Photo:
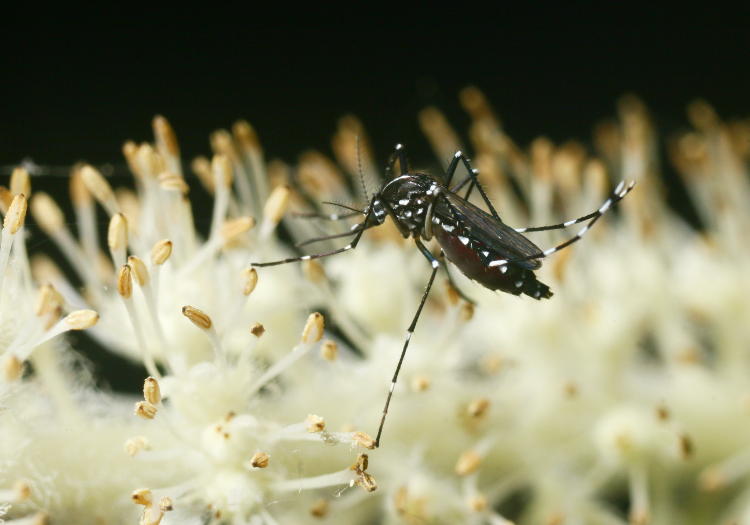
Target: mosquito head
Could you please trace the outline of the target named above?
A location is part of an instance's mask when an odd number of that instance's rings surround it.
[[[382,197],[380,193],[376,193],[370,202],[366,211],[366,221],[368,226],[376,226],[384,223],[387,213],[385,206],[384,208]]]

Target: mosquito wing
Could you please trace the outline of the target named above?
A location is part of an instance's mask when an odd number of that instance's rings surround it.
[[[525,237],[477,206],[450,192],[443,192],[438,196],[433,213],[444,221],[449,221],[458,225],[463,234],[480,242],[492,251],[499,258],[507,259],[524,268],[534,270],[541,267],[540,259],[528,257],[542,256],[542,250]]]

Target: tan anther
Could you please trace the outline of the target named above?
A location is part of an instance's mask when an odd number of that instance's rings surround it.
[[[309,414],[305,420],[305,424],[307,431],[311,433],[315,433],[322,432],[325,428],[325,422],[323,418],[317,415]]]
[[[27,209],[27,198],[22,194],[17,194],[14,197],[5,216],[3,224],[3,229],[8,231],[10,234],[14,234],[23,226]]]
[[[132,501],[138,505],[149,506],[153,504],[152,497],[152,493],[149,489],[145,488],[140,488],[142,489],[137,489],[132,492],[131,497]]]
[[[678,449],[680,457],[685,460],[690,459],[694,454],[694,445],[692,440],[688,434],[681,433],[677,436],[678,440]]]
[[[314,259],[303,261],[302,267],[304,275],[310,282],[314,283],[318,283],[323,282],[326,278],[326,274],[324,269],[322,265],[319,261]]]
[[[255,225],[255,219],[252,217],[246,216],[225,221],[221,228],[221,235],[225,243],[229,243],[248,231]]]
[[[289,202],[290,194],[290,189],[286,186],[277,186],[271,193],[264,206],[263,212],[263,216],[265,220],[272,224],[277,224],[281,219],[286,211]]]
[[[466,476],[478,470],[481,464],[481,456],[474,450],[469,449],[461,454],[458,459],[454,469],[455,473],[460,476]]]
[[[466,322],[472,319],[474,314],[474,304],[467,302],[462,302],[459,312],[459,317],[461,321]]]
[[[17,380],[21,377],[23,370],[23,362],[18,357],[11,353],[6,355],[3,359],[3,376],[6,382],[12,382]]]
[[[172,242],[167,239],[163,239],[156,242],[152,248],[151,253],[151,260],[154,265],[161,265],[168,260],[171,255],[172,251]]]
[[[7,187],[0,185],[0,211],[4,216],[7,212],[11,204],[13,199],[13,195]]]
[[[263,452],[257,452],[251,457],[250,463],[253,468],[265,468],[269,466],[270,457],[267,453]]]
[[[320,341],[324,332],[324,319],[323,315],[317,312],[315,312],[309,315],[302,333],[301,339],[302,343],[314,343]]]
[[[364,432],[358,431],[353,434],[352,440],[360,446],[367,449],[375,449],[375,440],[368,434]]]
[[[173,502],[171,498],[166,496],[163,497],[159,499],[159,509],[163,512],[168,512],[173,510],[174,508]]]
[[[125,249],[128,242],[128,227],[127,220],[122,213],[117,213],[111,217],[109,224],[107,239],[110,250],[114,252]]]
[[[136,256],[128,256],[128,266],[130,267],[132,275],[135,279],[138,284],[142,287],[148,284],[149,280],[149,276],[147,268],[143,260]]]
[[[46,315],[58,311],[60,307],[64,304],[64,298],[51,284],[47,283],[40,286],[35,307],[35,314],[38,316]]]
[[[106,207],[111,202],[114,200],[114,194],[110,185],[98,170],[89,165],[84,165],[80,170],[81,178],[86,188],[95,198],[98,202]]]
[[[466,408],[466,412],[469,417],[478,419],[484,417],[489,409],[491,404],[489,399],[484,397],[480,397],[471,401]]]
[[[374,478],[366,472],[369,463],[367,454],[359,454],[356,461],[350,468],[357,473],[358,477],[355,483],[364,489],[368,492],[374,492],[377,488],[377,484]]]
[[[124,265],[119,268],[117,279],[117,288],[119,295],[125,299],[129,299],[132,295],[132,287],[131,270],[128,265]]]
[[[350,467],[350,469],[356,472],[365,472],[369,465],[369,458],[367,454],[361,453],[357,457],[354,463]]]
[[[194,325],[203,330],[209,330],[212,326],[212,322],[210,316],[198,309],[189,305],[187,305],[182,308],[182,312],[184,316],[188,318]]]
[[[126,440],[124,447],[127,454],[132,457],[136,456],[139,453],[144,450],[148,450],[151,448],[148,439],[144,436],[136,436]]]
[[[608,193],[609,181],[605,164],[599,159],[592,159],[587,162],[584,171],[584,179],[589,187],[593,188],[595,195],[600,198]]]
[[[65,226],[65,219],[61,210],[54,200],[46,193],[40,192],[35,195],[31,202],[31,211],[34,218],[44,232],[50,235],[59,231]]]
[[[211,146],[216,153],[224,155],[233,161],[238,161],[238,156],[231,135],[227,130],[221,129],[211,133],[210,138]]]
[[[437,108],[430,106],[420,111],[418,115],[418,119],[420,127],[431,143],[433,150],[440,152],[443,156],[447,157],[455,152],[461,141],[455,131],[451,127],[443,113]],[[401,167],[402,172],[406,173],[408,169],[407,167]]]
[[[570,261],[572,260],[571,255],[572,252],[569,250],[563,250],[555,254],[556,255],[552,262],[552,270],[553,274],[558,282],[563,282],[566,271],[569,266]]]
[[[170,191],[186,195],[189,193],[189,187],[182,176],[172,172],[167,171],[161,173],[157,178],[160,188],[166,191]]]
[[[154,405],[158,405],[161,401],[161,394],[159,384],[157,380],[153,377],[149,376],[144,380],[143,391],[144,399],[148,402]]]
[[[460,299],[460,295],[458,291],[449,281],[445,281],[446,294],[449,304],[453,306],[457,305]]]
[[[153,405],[147,401],[136,402],[134,410],[135,415],[145,419],[153,419],[157,412],[157,407]]]
[[[127,140],[123,145],[121,151],[126,160],[128,166],[132,173],[138,177],[140,177],[142,174],[139,167],[137,162],[137,158],[138,146],[131,140]]]
[[[164,116],[158,115],[153,118],[152,125],[154,134],[159,150],[170,154],[178,158],[180,153],[178,142],[175,133],[168,120]]]
[[[661,404],[656,407],[656,414],[657,418],[661,421],[666,421],[670,419],[670,412],[666,405],[662,404]]]
[[[250,328],[250,331],[254,336],[259,338],[260,337],[264,334],[265,330],[264,326],[261,323],[257,322]]]
[[[51,521],[50,520],[50,516],[45,512],[41,511],[34,514],[35,515],[25,518],[30,520],[28,525],[50,525]]]
[[[268,180],[272,187],[288,185],[291,178],[289,173],[291,168],[284,162],[278,159],[274,159],[270,161],[266,167],[266,172],[268,175]],[[299,202],[301,200],[298,193],[293,193],[292,198]],[[298,202],[292,202],[294,204],[298,204]]]
[[[80,310],[77,310],[70,313],[64,318],[65,322],[71,330],[85,330],[95,325],[99,319],[99,314],[95,311],[87,309]]]
[[[243,120],[238,120],[232,127],[232,132],[235,139],[242,149],[246,150],[250,149],[254,150],[260,148],[258,137],[256,132],[248,122]]]
[[[310,510],[310,514],[314,517],[319,518],[323,518],[328,514],[329,510],[329,504],[328,500],[322,498],[317,500],[311,505]]]
[[[429,389],[431,382],[429,378],[423,375],[417,375],[412,377],[410,385],[413,392],[423,392]]]
[[[687,113],[692,125],[702,131],[707,131],[717,126],[719,122],[719,118],[714,109],[708,102],[702,99],[692,101],[688,106]]]
[[[532,173],[534,177],[546,184],[550,184],[553,178],[552,169],[552,157],[554,150],[554,145],[547,137],[539,137],[532,141],[530,149],[531,155],[531,161]]]
[[[489,375],[495,375],[504,367],[505,361],[501,355],[497,354],[488,354],[482,358],[481,363],[481,367],[484,372]]]
[[[213,176],[211,169],[211,164],[207,158],[202,156],[198,156],[191,163],[191,170],[198,178],[205,189],[212,195],[215,191],[215,186]]]
[[[13,485],[13,490],[15,494],[15,502],[22,502],[28,500],[31,496],[32,490],[31,486],[27,481],[23,480],[17,480]]]
[[[162,156],[148,143],[144,143],[139,146],[136,157],[139,166],[143,174],[149,177],[156,177],[166,169],[166,165]]]
[[[579,389],[576,383],[572,381],[564,382],[563,388],[563,392],[566,397],[570,399],[576,398],[579,393]]]
[[[487,498],[484,495],[478,494],[469,498],[468,502],[467,502],[470,509],[475,512],[482,512],[486,510],[488,506]]]
[[[71,171],[69,186],[70,197],[72,202],[75,207],[82,207],[92,205],[92,195],[84,183],[81,171],[84,164],[76,164]]]
[[[54,281],[63,278],[62,273],[58,266],[48,257],[42,254],[35,254],[31,259],[30,264],[33,277],[39,282]]]
[[[253,292],[258,282],[258,278],[257,271],[253,268],[248,267],[242,270],[242,291],[243,295],[248,296]]]
[[[321,345],[320,353],[323,358],[328,361],[332,361],[336,360],[338,353],[338,347],[335,341],[331,340],[325,340]]]
[[[31,195],[31,180],[28,171],[22,167],[17,167],[13,169],[10,179],[9,189],[13,195],[22,194],[26,195],[28,199]]]
[[[355,483],[366,491],[369,492],[374,492],[378,487],[377,483],[374,477],[368,473],[364,472],[359,475],[359,477]]]
[[[225,187],[229,187],[232,185],[233,175],[231,163],[227,156],[219,154],[214,156],[211,163],[211,170],[213,174],[214,185],[218,177],[219,183]]]
[[[468,86],[459,91],[459,99],[463,108],[476,120],[491,116],[492,112],[484,94],[476,86]]]
[[[396,511],[399,515],[404,515],[407,510],[409,493],[408,495],[408,488],[405,486],[400,486],[395,492],[393,496],[393,501],[394,507]]]
[[[728,480],[725,474],[719,469],[715,467],[709,467],[700,474],[698,479],[698,483],[701,490],[705,492],[715,492],[723,489],[728,485]]]

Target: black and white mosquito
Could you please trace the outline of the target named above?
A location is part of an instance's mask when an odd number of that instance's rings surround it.
[[[379,446],[386,416],[409,343],[439,268],[446,265],[440,261],[447,259],[468,277],[489,289],[517,295],[527,295],[535,299],[550,298],[553,294],[548,285],[537,280],[534,271],[540,268],[542,259],[580,240],[599,218],[634,187],[634,181],[626,186],[621,181],[603,204],[595,211],[579,218],[556,224],[536,227],[512,228],[503,223],[478,180],[478,170],[472,168],[470,161],[460,150],[456,152],[447,170],[444,182],[424,173],[410,171],[404,147],[399,143],[390,157],[386,170],[386,182],[370,200],[365,210],[350,209],[351,213],[323,217],[333,220],[362,216],[362,220],[347,232],[308,240],[301,244],[354,235],[352,241],[344,247],[327,252],[262,263],[252,263],[252,266],[263,267],[321,258],[355,249],[366,230],[383,224],[387,216],[391,217],[404,238],[413,238],[417,248],[431,265],[432,271],[412,321],[408,328],[400,356],[394,372],[375,439],[375,447]],[[584,227],[571,238],[553,247],[542,250],[525,237],[524,233],[566,228],[585,221]],[[467,201],[475,187],[490,213]],[[463,164],[469,174],[463,180],[451,187],[459,163]],[[441,248],[441,253],[436,257],[423,243],[434,237]],[[391,179],[397,160],[402,174]],[[457,193],[465,188],[463,198]]]

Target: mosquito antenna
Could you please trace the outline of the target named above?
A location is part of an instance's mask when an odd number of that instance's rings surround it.
[[[364,178],[361,160],[360,143],[360,137],[358,133],[356,137],[357,161],[360,180],[366,201],[366,203],[370,201]]]
[[[366,212],[353,207],[351,207],[347,205],[335,202],[329,201],[322,201],[322,204],[324,204],[336,206],[364,215]]]

